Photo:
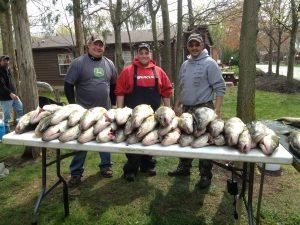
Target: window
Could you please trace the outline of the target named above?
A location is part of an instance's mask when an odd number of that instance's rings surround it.
[[[63,76],[67,74],[67,71],[71,62],[74,58],[72,53],[68,53],[66,54],[59,54],[57,55],[58,59],[59,72],[60,73],[58,74]]]
[[[122,55],[124,62],[124,66],[130,65],[132,63],[131,52],[129,51],[122,51]]]

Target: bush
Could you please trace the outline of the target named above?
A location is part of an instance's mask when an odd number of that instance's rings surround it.
[[[221,58],[222,62],[223,63],[229,65],[238,65],[239,63],[239,50],[237,49],[233,49],[229,47],[225,46],[222,50]],[[231,59],[232,56],[232,61]]]

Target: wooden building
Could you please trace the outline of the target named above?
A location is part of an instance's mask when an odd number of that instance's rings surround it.
[[[67,36],[54,36],[46,38],[35,39],[32,44],[33,48],[33,54],[34,64],[37,76],[37,80],[40,81],[46,82],[54,86],[62,86],[64,82],[64,77],[71,62],[74,58],[75,52],[75,37]],[[133,44],[138,45],[139,43],[146,42],[152,45],[153,41],[152,30],[136,30],[134,31],[130,31],[131,40]],[[125,65],[132,63],[129,42],[129,38],[126,31],[122,31],[121,35],[122,45],[122,54]],[[115,56],[114,55],[115,50],[114,39],[114,34],[109,34],[106,39],[106,45],[105,56],[114,61]],[[171,31],[172,65],[173,70],[175,67],[176,39],[176,29],[172,27]],[[212,45],[212,41],[206,27],[199,28],[208,49],[210,52],[210,46]],[[158,39],[161,45],[163,44],[163,33],[162,29],[158,29]]]

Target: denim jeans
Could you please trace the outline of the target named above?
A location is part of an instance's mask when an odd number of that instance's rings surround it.
[[[75,155],[73,157],[72,161],[70,165],[71,176],[82,176],[82,175],[84,171],[84,162],[86,157],[87,151],[77,151]],[[111,158],[111,154],[106,152],[99,152],[100,158],[101,158],[101,162],[99,164],[100,171],[105,168],[113,166],[112,165]]]
[[[19,120],[22,115],[23,117],[23,105],[19,98],[18,100],[14,100],[0,101],[0,104],[2,108],[4,115],[4,122],[5,126],[8,126],[10,124],[8,123],[11,118],[10,111],[12,107],[16,112],[17,114],[17,121]]]

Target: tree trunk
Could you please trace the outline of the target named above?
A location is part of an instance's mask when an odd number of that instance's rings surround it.
[[[290,35],[289,51],[288,58],[287,81],[288,85],[288,87],[291,89],[293,86],[293,74],[295,55],[296,51],[295,50],[295,45],[297,32],[299,21],[298,13],[300,12],[300,3],[298,6],[295,4],[295,0],[291,0],[292,21],[292,27]]]
[[[237,116],[241,118],[245,123],[255,120],[255,88],[256,66],[256,42],[258,30],[258,13],[260,5],[259,0],[249,0],[243,2],[243,11],[241,33],[239,55],[240,53],[239,78],[238,90],[237,103]]]
[[[3,54],[6,55],[8,54],[8,47],[9,49],[8,45],[9,41],[8,40],[8,25],[6,21],[5,12],[0,12],[0,21],[1,35],[3,51]]]
[[[134,52],[132,43],[131,38],[130,32],[129,28],[128,21],[125,21],[126,28],[129,40],[129,44],[131,56],[131,60],[133,60],[134,56]]]
[[[73,0],[73,6],[74,24],[75,29],[76,45],[76,56],[79,57],[79,56],[84,54],[84,34],[82,25],[81,12],[81,0]]]
[[[159,58],[160,52],[158,40],[157,34],[156,21],[156,15],[159,8],[159,6],[158,5],[157,10],[154,10],[152,2],[152,0],[148,0],[149,10],[151,19],[151,23],[153,38],[153,59],[159,67],[160,65],[160,56]]]
[[[174,97],[175,101],[176,101],[179,94],[179,85],[178,80],[180,67],[183,61],[183,56],[182,41],[183,43],[182,36],[182,0],[178,0],[177,5],[177,10],[178,8],[177,15],[177,32],[176,51],[176,63],[175,68],[174,85],[175,95]]]
[[[26,4],[26,0],[19,0],[17,1],[13,1],[11,4],[13,19],[17,55],[17,59],[19,68],[21,85],[20,83],[20,96],[23,103],[25,113],[28,112],[36,108],[38,104],[38,95],[36,83],[36,75],[34,67],[33,60],[31,41],[27,11]],[[35,148],[26,148],[23,154],[24,157],[28,156],[28,155],[32,157],[38,155]]]
[[[273,57],[273,41],[270,35],[269,37],[269,42],[268,57],[269,55],[268,60],[268,75],[272,75],[272,71]]]
[[[166,73],[169,77],[172,82],[174,82],[174,76],[175,75],[171,74],[171,47],[170,28],[169,13],[167,0],[160,0],[162,14],[163,30],[164,37],[163,50],[164,54],[161,56],[162,60],[162,67]]]
[[[277,50],[276,65],[276,76],[279,76],[280,62],[281,45],[282,37],[282,31],[279,31],[278,36]]]
[[[115,63],[118,73],[119,73],[122,71],[124,64],[122,57],[122,52],[121,33],[121,28],[122,10],[121,12],[122,4],[122,0],[117,0],[116,5],[113,5],[112,0],[110,0],[109,3],[110,12],[112,25],[113,25],[115,36]]]
[[[189,23],[189,27],[190,29],[188,30],[193,30],[195,28],[194,21],[193,8],[192,4],[192,0],[188,0],[188,15],[189,21],[188,19]]]

